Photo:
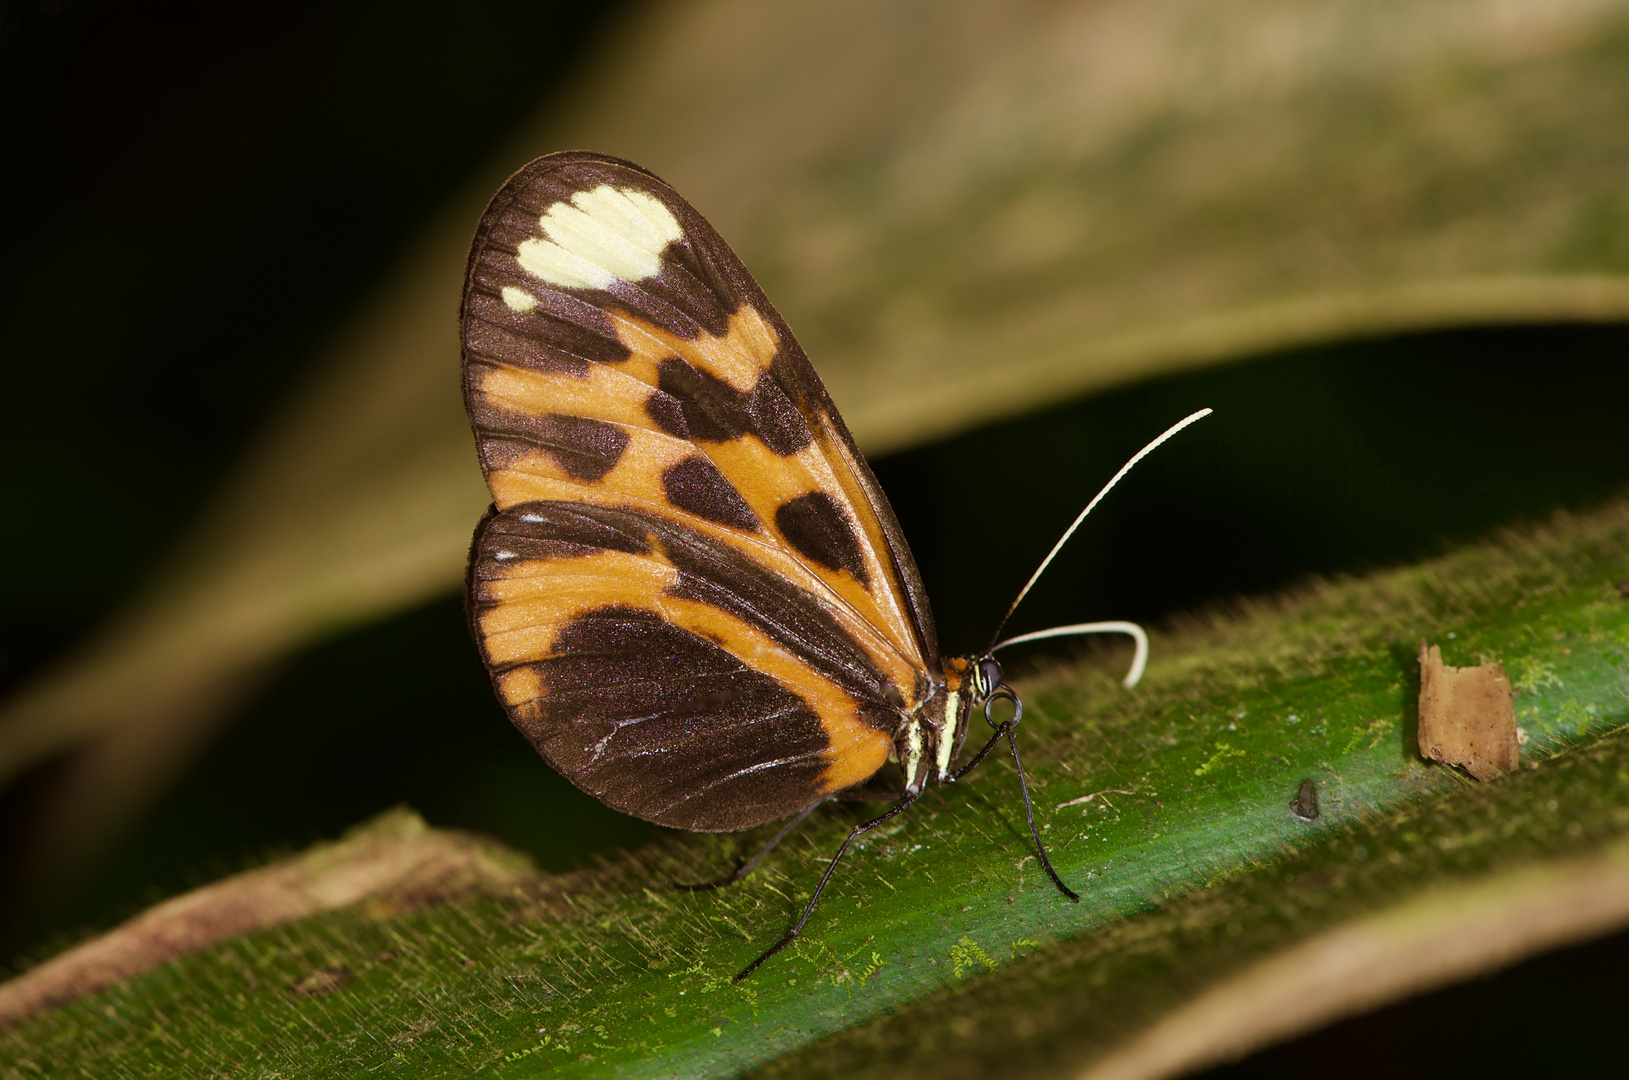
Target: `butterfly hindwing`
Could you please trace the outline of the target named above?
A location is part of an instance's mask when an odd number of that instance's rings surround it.
[[[658,822],[696,829],[737,829],[795,812],[832,790],[863,780],[881,764],[902,716],[920,699],[937,650],[921,584],[892,514],[803,352],[732,251],[692,207],[649,173],[614,158],[576,153],[539,158],[509,180],[484,215],[470,257],[463,307],[466,398],[496,509],[477,532],[470,581],[472,626],[509,714],[560,771],[613,806]]]
[[[490,515],[478,532],[470,585],[477,634],[499,693],[515,722],[554,767],[615,808],[674,827],[707,830],[745,828],[809,804],[832,789],[833,747],[876,768],[887,751],[885,703],[876,698],[881,675],[837,622],[787,583],[729,549],[657,515],[584,503],[534,502]]]

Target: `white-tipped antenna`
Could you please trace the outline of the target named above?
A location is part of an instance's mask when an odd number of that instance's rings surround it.
[[[1136,464],[1183,429],[1211,414],[1213,409],[1205,408],[1191,414],[1172,426],[1145,446],[1120,468],[1080,513],[1043,560],[1020,591],[1000,621],[991,641],[998,638],[1007,621],[1049,565],[1096,506]],[[1124,681],[1127,687],[1134,686],[1141,677],[1147,658],[1147,638],[1142,628],[1131,623],[1117,621],[1072,625],[1022,635],[991,645],[990,652],[1016,643],[1075,634],[1115,632],[1131,634],[1137,643],[1132,669]]]
[[[1104,621],[1099,622],[1069,625],[1019,635],[994,645],[990,649],[991,653],[1015,644],[1057,637],[1103,633],[1121,633],[1133,637],[1135,647],[1132,663],[1122,685],[1129,689],[1136,686],[1144,673],[1148,661],[1149,645],[1147,634],[1139,624],[1125,621]]]

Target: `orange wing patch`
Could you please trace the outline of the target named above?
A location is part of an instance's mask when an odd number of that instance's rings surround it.
[[[648,370],[653,377],[648,380],[654,385],[657,362],[672,357],[678,357],[697,370],[702,371],[728,384],[741,393],[752,393],[762,373],[770,369],[778,349],[778,340],[774,331],[753,307],[744,305],[728,318],[728,327],[724,335],[714,336],[702,330],[693,341],[660,329],[648,322],[623,312],[611,311],[608,315],[620,341],[633,354],[628,363],[640,362],[640,378]]]
[[[571,415],[655,431],[660,429],[645,409],[655,382],[641,380],[631,371],[603,363],[590,364],[584,374],[539,371],[500,363],[481,364],[475,378],[475,393],[492,408],[518,416]]]

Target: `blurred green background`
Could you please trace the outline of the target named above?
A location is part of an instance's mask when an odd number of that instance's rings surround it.
[[[1295,155],[1257,107],[1233,142],[1181,134],[1206,128],[1204,66],[1177,73],[1199,105],[1145,122],[1115,168],[1103,167],[1100,187],[1131,203],[1083,201],[1090,229],[1030,223],[1046,192],[1010,190],[1032,174],[1063,175],[1035,141],[1071,132],[1008,136],[977,97],[933,112],[944,87],[1002,85],[968,38],[993,17],[981,5],[894,5],[899,56],[939,55],[934,73],[876,60],[855,81],[879,98],[872,110],[833,98],[834,82],[787,67],[767,94],[839,113],[817,154],[808,128],[757,121],[763,101],[728,105],[711,119],[717,172],[696,171],[699,193],[685,184],[704,146],[640,159],[689,194],[735,240],[824,371],[822,344],[833,357],[833,386],[911,537],[949,651],[977,648],[1057,533],[1121,461],[1166,424],[1210,405],[1218,414],[1147,462],[1100,510],[1009,628],[1133,617],[1152,624],[1320,575],[1362,572],[1561,507],[1583,509],[1629,484],[1629,323],[1575,297],[1629,267],[1629,137],[1598,123],[1629,96],[1619,78],[1579,108],[1576,128],[1531,123],[1502,141],[1453,108],[1425,126],[1509,175],[1476,173],[1409,155],[1400,119],[1415,98],[1390,93],[1385,109],[1363,111],[1325,85],[1326,115],[1354,119],[1329,145],[1355,148],[1335,162],[1363,180],[1307,195],[1326,210],[1358,205],[1352,236],[1375,232],[1373,251],[1335,235],[1309,264],[1350,267],[1379,252],[1357,280],[1467,283],[1481,274],[1506,289],[1459,304],[1419,300],[1427,287],[1365,307],[1298,268],[1286,240],[1320,243],[1270,205],[1295,185],[1250,185],[1272,155]],[[297,407],[326,347],[468,191],[482,167],[499,176],[593,128],[583,114],[620,110],[632,117],[595,149],[636,144],[674,103],[611,100],[616,62],[664,37],[689,51],[668,63],[705,86],[741,55],[751,24],[713,53],[680,7],[630,3],[339,4],[276,6],[19,2],[0,15],[8,168],[0,352],[0,690],[17,695],[72,661],[74,647],[159,580],[186,579],[186,560],[172,561],[279,411]],[[560,870],[646,840],[655,829],[610,812],[549,771],[511,728],[492,699],[449,586],[424,589],[390,611],[339,617],[240,676],[219,717],[149,796],[122,805],[106,839],[69,866],[52,865],[50,837],[77,744],[31,760],[0,793],[0,959],[23,965],[156,899],[321,838],[398,802],[438,825],[483,830]],[[1623,59],[1629,17],[1587,17],[1554,31],[1548,45],[1499,57],[1522,102]],[[1501,995],[1623,1006],[1619,940],[1573,950],[1500,976]],[[1408,1014],[1375,1014],[1367,1037],[1337,1028],[1228,1070],[1234,1076],[1305,1071],[1335,1052],[1344,1068],[1407,1038]],[[1140,282],[1104,325],[1092,358],[1070,367],[1069,283],[1099,274]],[[1143,191],[1132,181],[1175,139],[1194,161],[1177,174],[1193,189],[1220,183],[1210,162],[1243,160],[1227,202]],[[1001,378],[1008,356],[957,370],[967,389],[924,412],[899,387],[922,386],[921,363],[1015,344],[1008,395]],[[1433,994],[1434,1038],[1486,1012],[1486,987]],[[1427,63],[1420,86],[1497,98],[1473,63]],[[1221,308],[1273,313],[1326,297],[1345,314],[1286,317],[1262,331],[1215,322]],[[978,191],[1000,189],[1018,211],[989,214],[974,242],[957,238]],[[1166,322],[1217,327],[1219,345],[1157,344]],[[923,160],[925,145],[1004,150],[975,163]],[[938,311],[978,326],[938,344],[921,336]],[[1038,236],[993,285],[1004,236],[1028,230]],[[845,7],[822,23],[857,36],[883,16]],[[934,294],[898,283],[924,264],[948,264]],[[977,173],[961,202],[919,179]],[[869,251],[865,221],[899,222],[886,251]],[[1285,5],[1236,5],[1230,18],[1281,20]],[[904,357],[901,375],[878,374],[867,348]],[[1478,17],[1474,5],[1427,5],[1441,19]],[[1539,225],[1573,212],[1539,256]],[[1225,251],[1260,279],[1215,270]],[[445,392],[456,399],[456,352],[445,354]],[[907,206],[886,190],[914,168]],[[1010,63],[1019,33],[987,44]],[[847,253],[799,255],[822,237]],[[1065,307],[1026,307],[1051,287]],[[1069,181],[1092,187],[1089,154]],[[1459,246],[1432,247],[1438,220]],[[450,337],[457,295],[440,300]]]

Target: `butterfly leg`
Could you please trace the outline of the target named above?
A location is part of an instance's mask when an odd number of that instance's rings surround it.
[[[1013,721],[1007,721],[1000,724],[990,739],[978,752],[973,758],[946,779],[946,783],[955,783],[980,763],[1011,728]]]
[[[734,872],[722,878],[704,883],[688,884],[670,881],[670,887],[680,890],[697,892],[710,890],[738,882],[750,873],[752,869],[824,800],[818,800],[797,813],[753,856],[738,866]]]
[[[840,861],[853,841],[863,834],[895,817],[914,803],[919,793],[907,793],[896,805],[880,816],[854,827],[832,857],[813,894],[795,924],[773,945],[733,978],[732,982],[739,983],[769,959],[797,938],[811,914]]]
[[[1038,832],[1035,822],[1032,803],[1013,732],[1012,721],[1005,723],[1005,734],[1011,750],[1020,782],[1020,786],[1025,808],[1028,825],[1040,862],[1057,888],[1073,902],[1079,903],[1080,899],[1079,895],[1065,885],[1052,866]]]
[[[1032,801],[1013,732],[1022,716],[1022,704],[1014,697],[1009,697],[1016,707],[1015,716],[995,726],[995,731],[991,738],[970,761],[948,777],[946,782],[956,782],[982,761],[1000,740],[1005,736],[1011,749],[1020,784],[1029,829],[1041,864],[1059,891],[1073,902],[1079,902],[1080,896],[1064,884],[1051,864],[1035,823]],[[986,703],[986,719],[990,721],[989,706],[994,699]]]

